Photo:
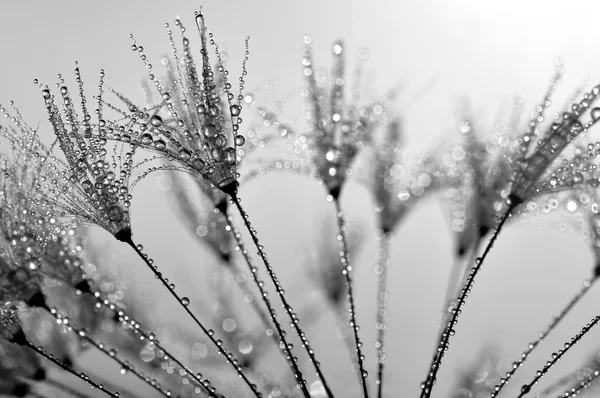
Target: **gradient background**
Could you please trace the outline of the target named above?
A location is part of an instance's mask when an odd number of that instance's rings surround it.
[[[409,146],[419,151],[455,125],[456,101],[466,94],[489,121],[503,98],[523,89],[529,110],[540,97],[553,71],[553,59],[562,56],[568,72],[555,100],[561,105],[576,86],[600,67],[598,48],[600,3],[592,2],[497,1],[455,0],[451,6],[442,0],[406,1],[321,1],[282,2],[262,1],[204,2],[207,24],[230,54],[229,67],[232,76],[238,76],[245,35],[252,36],[247,82],[248,92],[271,81],[277,94],[268,100],[290,93],[297,99],[301,81],[301,51],[303,34],[313,35],[316,67],[330,68],[329,48],[334,39],[343,38],[351,52],[365,45],[370,51],[369,68],[373,69],[380,92],[401,81],[406,89],[397,109],[403,116]],[[92,94],[99,68],[106,69],[106,84],[141,101],[139,78],[145,74],[142,64],[130,48],[129,33],[134,33],[153,64],[159,66],[160,56],[170,52],[163,25],[179,14],[187,25],[193,40],[193,12],[198,3],[184,1],[74,2],[3,1],[0,7],[0,41],[2,52],[0,67],[0,103],[14,99],[30,124],[45,120],[42,98],[32,83],[33,78],[52,85],[58,72],[72,80],[73,61],[79,61],[88,92]],[[461,317],[438,380],[434,396],[447,396],[459,373],[488,342],[498,345],[511,363],[589,275],[593,258],[584,241],[550,227],[540,228],[547,220],[540,218],[528,223],[515,223],[504,231],[478,280]],[[435,199],[423,204],[400,226],[392,252],[390,312],[388,334],[387,392],[389,397],[416,397],[433,351],[440,309],[451,260],[452,241],[446,209]],[[314,242],[319,208],[327,209],[319,188],[305,179],[276,176],[250,184],[240,193],[293,303],[301,304],[303,251]],[[178,224],[153,176],[134,191],[133,226],[137,239],[176,284],[182,295],[201,298],[211,277],[199,263],[213,261]],[[367,230],[361,253],[355,257],[359,320],[371,375],[376,361],[373,348],[375,283],[372,268],[375,253],[374,222],[368,193],[358,186],[349,186],[343,199],[349,218]],[[327,314],[307,331],[312,343],[339,396],[357,396],[358,388],[342,343],[335,338],[333,317]],[[600,288],[594,289],[520,371],[508,390],[513,395],[557,349],[599,310]],[[165,320],[172,303],[133,255],[106,236],[107,244],[132,283],[132,292]],[[543,379],[543,385],[577,366],[598,344],[600,329],[593,331]],[[436,83],[414,103],[414,94],[432,78]],[[106,363],[92,356],[83,359],[83,365],[92,368]],[[298,99],[285,112],[290,116],[302,116]],[[171,309],[173,320],[191,328],[178,309]],[[116,367],[102,370],[109,377],[118,377]],[[191,306],[211,306],[195,299]],[[246,114],[247,128],[252,119]]]

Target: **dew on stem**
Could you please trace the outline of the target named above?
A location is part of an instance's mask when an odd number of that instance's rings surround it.
[[[68,317],[64,316],[58,312],[55,308],[51,308],[49,312],[56,320],[57,323],[65,326],[74,332],[77,336],[93,346],[106,356],[110,358],[120,366],[120,374],[125,375],[130,373],[149,386],[157,391],[163,396],[168,397],[172,396],[171,392],[162,388],[159,384],[150,382],[148,377],[143,373],[135,369],[134,365],[128,361],[124,361],[119,358],[117,350],[106,347],[104,343],[98,342],[93,338],[84,330],[73,324]]]
[[[207,337],[216,348],[220,354],[222,354],[227,362],[232,366],[240,378],[245,382],[248,387],[257,398],[261,398],[262,394],[257,390],[257,386],[249,380],[238,360],[224,348],[222,343],[214,337],[214,330],[206,328],[188,307],[189,303],[189,298],[186,305],[185,297],[180,297],[175,290],[175,285],[171,283],[167,280],[153,263],[153,261],[133,242],[131,230],[121,232],[117,239],[129,245],[144,262],[154,275],[177,301],[180,305]]]
[[[588,279],[583,282],[581,287],[578,291],[561,311],[558,315],[554,317],[550,323],[540,332],[536,340],[529,343],[527,349],[521,353],[519,359],[513,362],[511,368],[495,387],[493,392],[491,393],[490,398],[494,398],[497,397],[504,387],[528,358],[538,345],[542,343],[545,339],[567,315],[588,291],[597,279],[597,275],[592,279]]]
[[[88,384],[91,388],[96,388],[103,392],[107,395],[114,398],[119,398],[119,393],[110,391],[97,383],[84,373],[79,373],[70,366],[66,364],[47,352],[41,347],[39,347],[28,340],[21,326],[21,322],[19,318],[17,308],[9,302],[2,302],[0,305],[0,339],[10,343],[29,348],[64,370],[77,377]]]
[[[564,344],[564,348],[557,351],[552,354],[552,359],[546,362],[546,365],[541,369],[537,371],[535,376],[529,383],[525,384],[521,387],[521,394],[516,398],[520,398],[528,394],[533,386],[563,357],[570,349],[582,339],[584,335],[592,329],[600,320],[600,316],[596,316],[587,324],[583,327],[579,333],[575,335],[572,339]]]

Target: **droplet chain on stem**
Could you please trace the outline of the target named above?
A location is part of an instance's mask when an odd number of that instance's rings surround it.
[[[600,370],[594,370],[592,374],[585,379],[580,381],[578,386],[569,389],[556,398],[573,398],[580,392],[584,389],[590,387],[593,382],[600,376]]]
[[[382,398],[383,394],[383,380],[384,368],[386,357],[384,342],[386,325],[385,320],[387,313],[387,290],[388,268],[389,257],[388,253],[389,249],[389,245],[385,238],[385,234],[382,230],[382,235],[379,244],[379,248],[380,254],[378,258],[376,273],[377,277],[377,313],[376,322],[377,336],[376,343],[378,368],[376,381],[377,387],[377,397]]]
[[[155,339],[150,337],[150,334],[136,327],[130,329],[136,334],[140,334],[144,338],[154,344],[158,349],[163,351],[168,358],[174,362],[190,376],[196,383],[200,387],[213,398],[219,398],[218,393],[213,392],[206,384],[208,380],[203,380],[202,378],[195,374],[179,360],[166,349]],[[124,322],[127,322],[130,326],[132,322],[139,326],[140,324],[130,316],[121,310],[117,310],[114,305],[108,304],[110,302],[106,299],[101,297],[100,293],[94,292],[93,294],[99,304],[110,310],[114,313]]]
[[[276,342],[278,346],[280,345],[281,327],[276,318],[276,312],[275,312],[263,286],[263,282],[259,279],[257,270],[255,268],[241,237],[240,231],[234,227],[229,217],[226,214],[227,224],[230,228],[239,249],[249,268],[250,273],[268,310],[271,315],[271,320],[274,323],[276,331],[272,333],[272,337]],[[334,398],[333,394],[330,389],[321,371],[319,366],[315,366],[316,373],[320,379],[328,398]],[[263,322],[264,326],[269,329],[271,329],[271,325],[267,316],[258,305],[256,302],[255,308]],[[280,351],[289,356],[292,353],[287,353],[287,350]],[[316,358],[311,358],[311,363],[313,359],[316,364]],[[287,345],[282,337],[282,342]]]
[[[345,230],[346,226],[340,204],[339,199],[335,198],[333,201],[335,206],[341,250],[340,255],[342,266],[342,272],[345,277],[349,306],[350,326],[353,331],[354,338],[357,357],[357,362],[359,369],[363,392],[363,397],[368,398],[367,372],[364,366],[364,358],[361,347],[362,345],[358,333],[359,327],[356,320],[356,313],[354,301],[353,286],[351,272],[351,268],[348,256],[348,248]]]
[[[321,381],[325,387],[327,384],[306,336],[299,326],[299,319],[295,314],[292,307],[288,303],[283,292],[283,290],[274,272],[258,239],[256,232],[251,225],[247,214],[244,210],[237,195],[233,194],[228,194],[241,216],[244,224],[249,233],[254,244],[272,282],[286,312],[290,318],[291,324],[297,333]],[[299,384],[303,393],[306,398],[312,398],[308,390],[293,356],[290,351],[290,362],[294,368],[295,378],[300,380]],[[328,387],[326,390],[330,398],[333,398]],[[277,332],[281,334],[281,330]]]
[[[251,275],[258,288],[259,292],[263,298],[263,302],[269,299],[264,295],[264,290],[256,272],[252,272],[254,267],[251,259],[241,237],[240,231],[234,227],[229,216],[225,214],[227,225],[230,229],[230,231],[234,237],[237,246],[245,262],[248,266]],[[255,311],[259,317],[265,328],[265,330],[273,330],[273,326],[271,324],[271,318],[264,311],[257,300],[253,298],[252,304]],[[250,288],[246,285],[245,278],[244,280],[244,285],[238,284],[244,294],[251,293]],[[279,333],[276,331],[272,331],[271,336],[279,346]],[[272,315],[270,303],[266,307]],[[234,272],[237,271],[233,268],[229,268]],[[239,280],[236,277],[236,282]]]
[[[523,385],[521,389],[521,394],[517,397],[519,398],[523,397],[531,391],[532,386],[536,384],[552,367],[559,360],[574,346],[581,340],[584,335],[600,321],[600,315],[595,317],[586,325],[582,328],[580,332],[571,339],[571,342],[567,342],[564,344],[564,348],[552,354],[552,359],[546,363],[546,364],[542,369],[537,371],[535,377],[530,383]]]
[[[246,384],[257,398],[262,398],[262,394],[257,391],[256,385],[249,380],[243,371],[241,366],[233,359],[233,355],[229,354],[214,338],[212,333],[210,333],[194,314],[190,310],[179,295],[174,290],[164,278],[161,273],[157,271],[144,254],[130,238],[123,240],[123,241],[131,246],[134,250],[145,263],[153,273],[161,282],[178,302],[180,305],[209,339],[221,354],[225,357],[226,361],[232,365],[239,377],[243,379]]]
[[[456,307],[452,311],[451,320],[445,325],[441,340],[436,350],[426,379],[421,386],[421,393],[420,398],[430,398],[436,378],[438,372],[444,355],[449,345],[449,339],[454,333],[453,329],[456,323],[462,307],[465,304],[467,296],[473,285],[476,276],[490,251],[500,232],[504,224],[510,216],[513,209],[511,206],[500,219],[483,253],[469,273],[461,292],[458,298]]]
[[[517,361],[513,362],[511,370],[507,373],[505,377],[500,380],[500,383],[495,386],[489,398],[495,398],[526,360],[534,350],[556,327],[566,316],[572,309],[589,290],[598,277],[593,279],[584,281],[582,286],[577,293],[568,303],[559,314],[552,319],[552,320],[539,335],[537,339],[529,344],[527,349],[523,352]]]
[[[53,356],[41,348],[26,340],[25,345],[33,350],[37,353],[61,368],[82,380],[91,386],[92,388],[96,388],[103,392],[109,396],[115,398],[120,398],[120,394],[117,392],[113,392],[107,389],[103,386],[95,382],[83,373],[79,373],[69,366],[57,359]]]
[[[112,350],[108,351],[103,344],[96,341],[88,336],[86,332],[70,322],[69,319],[59,314],[57,310],[52,308],[49,312],[58,322],[64,323],[66,327],[72,330],[73,332],[93,346],[105,355],[110,358],[121,366],[123,375],[123,370],[130,371],[140,380],[166,397],[172,397],[171,393],[162,389],[157,383],[151,383],[149,379],[146,379],[146,376],[134,369],[133,366],[128,364],[116,356],[116,351]]]
[[[555,381],[541,392],[536,395],[536,398],[547,398],[551,394],[562,388],[568,384],[572,383],[579,380],[578,378],[578,374],[580,371],[580,369],[572,372],[566,375]]]
[[[450,306],[459,293],[457,290],[461,282],[465,279],[466,265],[474,263],[480,250],[480,247],[483,240],[483,236],[479,236],[475,242],[468,256],[465,255],[458,258],[453,265],[446,290],[446,292],[442,312],[443,318],[440,324],[439,332],[443,334],[444,325],[447,320]],[[441,339],[441,334],[439,338]]]
[[[82,393],[62,383],[55,379],[49,378],[47,378],[43,380],[44,383],[57,389],[67,393],[77,398],[90,398],[89,396]]]

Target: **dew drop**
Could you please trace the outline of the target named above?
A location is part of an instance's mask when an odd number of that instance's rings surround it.
[[[187,307],[190,303],[190,302],[189,298],[185,297],[184,296],[181,300],[182,304]]]
[[[154,145],[157,150],[161,150],[161,151],[165,149],[166,147],[166,142],[160,139],[154,142]]]
[[[593,121],[598,121],[600,118],[600,107],[596,107],[592,109],[590,114]]]
[[[241,135],[236,135],[234,141],[236,146],[243,146],[245,142],[245,138]]]
[[[153,140],[153,139],[152,135],[148,133],[145,133],[140,136],[140,142],[145,145],[149,145],[152,144]]]
[[[232,105],[230,108],[231,115],[234,116],[238,116],[240,114],[241,110],[239,106],[237,105]]]
[[[157,115],[152,116],[152,117],[150,121],[152,126],[157,127],[161,126],[163,122],[161,117]]]

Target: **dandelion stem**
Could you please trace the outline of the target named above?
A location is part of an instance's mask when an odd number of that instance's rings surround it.
[[[591,321],[582,328],[580,332],[571,339],[571,341],[564,344],[564,349],[561,349],[552,354],[552,359],[548,361],[544,367],[536,372],[536,375],[531,382],[522,386],[521,393],[517,398],[521,398],[530,392],[533,385],[537,383],[554,365],[559,360],[574,346],[600,321],[600,315],[594,317]]]
[[[118,239],[130,245],[133,249],[144,262],[155,276],[171,294],[177,301],[184,310],[192,319],[208,338],[217,349],[231,365],[239,376],[247,385],[256,397],[260,398],[261,394],[259,393],[255,384],[251,382],[245,374],[242,367],[238,362],[223,346],[223,344],[218,342],[214,337],[214,331],[209,331],[191,311],[181,298],[170,285],[168,281],[164,278],[161,272],[159,272],[148,258],[137,246],[133,241],[129,232],[128,236],[124,234],[119,236]]]
[[[580,384],[575,387],[569,388],[569,389],[556,398],[574,398],[580,392],[584,389],[590,387],[593,382],[600,376],[600,371],[594,370],[592,374],[591,374],[585,379],[580,381],[576,379]]]
[[[536,340],[529,343],[528,347],[521,355],[517,361],[513,362],[511,370],[506,373],[506,377],[502,378],[499,384],[497,384],[490,396],[490,398],[495,398],[527,359],[534,350],[556,327],[589,290],[593,284],[597,279],[596,275],[593,279],[586,279],[579,290],[571,299],[559,314],[553,318],[549,324],[545,327]]]
[[[45,378],[43,382],[54,388],[64,392],[69,393],[68,394],[78,398],[90,398],[89,396],[78,391],[55,379],[49,378]]]
[[[229,227],[239,249],[248,267],[250,273],[259,290],[259,292],[268,309],[269,313],[273,313],[270,301],[264,294],[265,292],[261,282],[258,278],[256,272],[253,272],[254,266],[242,239],[240,231],[236,228],[234,226],[229,216],[225,215],[227,222],[227,226]],[[264,326],[266,330],[272,330],[273,328],[269,317],[262,308],[257,300],[253,299],[252,301],[252,305]],[[245,280],[245,279],[240,282],[236,277],[236,281],[244,294],[251,294],[251,291]],[[276,331],[272,331],[271,336],[275,341],[278,346],[280,343],[280,334]],[[232,261],[230,269],[234,273],[243,273],[242,271],[238,271]]]
[[[171,397],[171,393],[163,389],[156,383],[151,383],[142,372],[137,371],[133,366],[125,362],[118,357],[117,356],[116,350],[109,350],[101,343],[97,342],[86,333],[86,332],[70,322],[69,319],[63,316],[55,309],[51,309],[49,312],[59,323],[63,323],[66,327],[72,330],[76,334],[111,359],[121,366],[121,374],[124,374],[130,371],[140,380],[166,397]]]
[[[293,309],[285,297],[283,288],[267,258],[262,246],[259,241],[256,232],[250,223],[248,215],[243,208],[235,191],[231,192],[227,192],[236,207],[242,218],[245,226],[250,234],[254,244],[271,280],[287,314],[290,318],[291,324],[297,333],[305,349],[314,368],[324,387],[329,398],[334,398],[320,369],[314,353],[304,332],[300,329],[299,320]],[[276,318],[276,314],[263,293],[260,282],[257,278],[256,268],[251,267],[251,272],[254,278],[269,309],[273,323],[282,339],[283,344],[289,358],[288,358],[296,379],[305,397],[310,398],[311,396],[307,388],[306,383],[298,367],[297,361],[291,352],[291,347],[285,343],[284,334]]]
[[[135,327],[130,329],[136,334],[140,334],[143,338],[153,343],[158,349],[163,351],[166,355],[182,369],[202,388],[207,392],[210,397],[215,398],[219,398],[218,393],[213,391],[207,386],[208,380],[199,377],[166,349],[154,338],[150,336],[150,334],[137,327]],[[120,320],[125,321],[130,325],[133,323],[137,326],[141,325],[137,321],[127,314],[120,310],[117,311],[114,307],[110,305],[108,300],[102,298],[99,293],[95,292],[93,294],[99,304],[112,311],[118,316]]]
[[[465,255],[461,256],[457,256],[451,270],[446,290],[444,301],[444,306],[441,312],[446,316],[449,311],[450,305],[457,296],[458,292],[458,287],[460,286],[460,282],[464,280],[465,266],[474,262],[479,252],[483,236],[478,237],[473,246],[468,257]],[[443,323],[447,319],[443,319],[440,329],[443,330]],[[467,263],[464,263],[466,259]]]
[[[377,309],[376,324],[377,336],[375,344],[377,351],[377,356],[378,370],[376,382],[378,390],[377,398],[382,398],[383,394],[383,381],[384,367],[386,360],[384,341],[386,327],[385,318],[387,314],[387,303],[388,295],[387,286],[389,258],[389,244],[385,233],[382,229],[380,232],[381,236],[379,240],[379,244],[377,256],[377,264],[375,268],[375,272],[377,277]]]
[[[436,379],[437,374],[440,368],[443,357],[449,346],[450,337],[454,334],[454,327],[457,323],[458,317],[470,291],[474,283],[476,277],[499,234],[503,226],[510,216],[514,207],[510,207],[499,220],[494,232],[491,237],[481,257],[476,259],[475,263],[467,277],[457,300],[457,306],[453,308],[450,321],[445,325],[431,364],[426,380],[421,384],[421,398],[430,398]]]
[[[362,345],[358,333],[359,327],[356,320],[356,313],[354,301],[352,278],[351,272],[352,268],[349,261],[348,254],[348,247],[345,230],[346,226],[342,210],[340,204],[339,200],[336,195],[333,200],[334,202],[339,233],[338,238],[341,248],[340,255],[342,266],[342,272],[346,280],[347,295],[349,303],[349,308],[350,326],[353,331],[355,346],[357,357],[357,362],[361,379],[364,398],[368,398],[367,372],[364,366],[364,357],[361,350]]]
[[[40,355],[53,363],[69,373],[75,376],[89,384],[92,388],[96,388],[103,392],[109,396],[115,398],[119,398],[118,392],[117,394],[107,389],[102,385],[98,384],[83,373],[79,373],[69,366],[56,358],[52,355],[41,348],[30,342],[27,340],[23,343],[25,345]]]

